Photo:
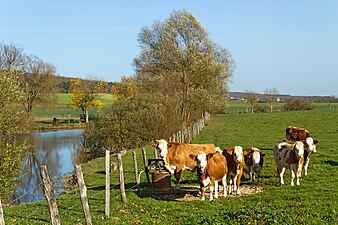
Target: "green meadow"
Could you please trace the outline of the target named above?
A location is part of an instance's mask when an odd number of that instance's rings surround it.
[[[38,105],[33,111],[33,115],[34,117],[38,117],[61,118],[79,118],[80,114],[82,113],[80,109],[76,110],[70,105],[69,100],[69,94],[62,93],[58,93],[57,96],[57,100],[55,104],[44,106],[40,106]],[[104,110],[111,105],[116,98],[113,95],[109,94],[99,94],[98,99],[102,102],[104,106],[102,110]],[[92,107],[89,111],[89,115],[94,115],[99,112],[97,108],[98,107]]]
[[[232,145],[240,145],[244,147],[254,146],[263,149],[266,155],[260,181],[250,186],[249,179],[242,179],[241,188],[257,188],[263,191],[253,194],[223,197],[213,201],[200,201],[197,196],[189,200],[182,198],[168,198],[168,194],[154,192],[147,184],[145,174],[141,173],[141,188],[140,193],[136,193],[132,151],[128,151],[123,158],[124,175],[126,186],[127,203],[122,203],[119,191],[119,184],[118,171],[113,172],[111,178],[111,195],[110,218],[105,217],[105,158],[98,158],[82,165],[93,224],[231,224],[338,224],[338,156],[337,152],[338,122],[338,110],[313,110],[305,111],[255,114],[230,114],[212,115],[211,120],[193,142],[198,143],[214,143],[222,148]],[[290,186],[289,171],[285,172],[285,185],[280,186],[271,148],[285,138],[285,128],[290,125],[299,126],[308,129],[313,137],[319,141],[317,148],[318,153],[311,155],[308,177],[302,177],[300,186]],[[4,208],[5,224],[50,224],[49,210],[47,201]],[[57,201],[61,224],[85,224],[80,198],[79,190],[73,190],[59,195]],[[188,171],[184,171],[181,178],[182,186],[198,185],[196,174]],[[141,150],[136,148],[139,172],[143,169]],[[153,151],[149,145],[146,149],[148,158],[153,158]],[[111,161],[116,162],[116,156],[111,156]],[[172,174],[172,186],[174,186],[174,178]]]

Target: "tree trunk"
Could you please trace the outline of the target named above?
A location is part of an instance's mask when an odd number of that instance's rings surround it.
[[[88,123],[89,122],[89,118],[88,111],[86,108],[85,113],[85,123]]]

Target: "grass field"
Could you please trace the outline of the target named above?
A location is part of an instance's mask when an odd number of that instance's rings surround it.
[[[118,171],[113,172],[111,179],[111,215],[109,219],[104,216],[105,208],[104,202],[105,196],[105,187],[104,158],[98,158],[88,163],[83,166],[93,224],[231,224],[338,224],[338,156],[337,152],[338,122],[338,110],[314,110],[302,112],[289,112],[258,114],[235,114],[213,115],[209,123],[195,140],[194,143],[214,143],[218,146],[224,148],[230,145],[241,145],[246,148],[252,145],[259,148],[271,148],[285,138],[285,128],[290,125],[303,127],[309,130],[314,138],[319,140],[317,147],[318,154],[312,154],[309,169],[308,177],[302,177],[300,186],[290,187],[289,172],[285,174],[285,186],[280,186],[276,172],[276,168],[271,150],[264,150],[266,155],[261,180],[252,186],[264,189],[260,193],[238,197],[221,197],[213,202],[196,200],[168,199],[164,194],[156,195],[147,185],[144,173],[141,177],[141,191],[138,195],[135,190],[135,184],[133,171],[132,152],[128,151],[123,159],[128,203],[122,203],[119,196]],[[4,208],[5,224],[50,224],[49,211],[47,201]],[[61,224],[85,224],[79,194],[76,190],[60,195],[57,199]],[[184,170],[182,178],[182,185],[197,185],[196,174]],[[143,169],[141,150],[137,149],[139,171]],[[251,187],[248,180],[244,180],[241,184],[242,188]],[[148,158],[153,158],[153,150],[148,146],[147,151]],[[116,157],[112,156],[111,160],[116,162]],[[172,187],[174,179],[172,175]]]
[[[79,115],[82,113],[80,109],[79,110],[75,110],[69,103],[69,94],[62,93],[58,93],[60,94],[57,94],[57,103],[50,106],[37,106],[33,111],[33,116],[38,117],[62,118],[69,118],[67,117],[75,118],[79,118]],[[109,107],[115,99],[111,94],[100,94],[98,98],[104,105],[105,106],[102,110],[106,107]],[[89,115],[93,115],[97,112],[97,108],[95,107],[91,107],[93,108],[89,111]]]

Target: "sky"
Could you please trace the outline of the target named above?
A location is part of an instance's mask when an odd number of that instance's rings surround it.
[[[236,64],[236,68],[229,82],[229,90],[236,92],[251,91],[262,94],[268,88],[276,88],[280,94],[317,96],[338,96],[338,1],[334,0],[240,0],[236,1],[220,0],[209,1],[197,0],[130,1],[76,0],[0,0],[0,43],[15,43],[23,47],[26,54],[35,55],[56,67],[58,75],[70,77],[96,77],[109,81],[120,81],[121,76],[134,76],[133,60],[140,52],[138,36],[142,27],[150,27],[157,21],[166,21],[174,11],[185,9],[197,17],[209,34],[210,39],[230,51]]]

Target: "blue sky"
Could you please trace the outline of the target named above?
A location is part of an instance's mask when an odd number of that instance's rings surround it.
[[[109,81],[120,81],[121,76],[135,74],[131,63],[140,52],[137,37],[142,27],[152,25],[156,20],[163,21],[175,10],[186,9],[197,17],[208,31],[211,39],[230,51],[236,63],[236,68],[229,84],[230,91],[241,91],[250,90],[261,94],[268,88],[277,88],[280,94],[303,95],[338,95],[338,0],[281,0],[213,1],[197,0],[145,1],[59,0],[55,1],[41,0],[0,0],[0,43],[16,43],[23,46],[26,53],[36,55],[45,61],[55,65],[59,75],[73,77],[99,77]]]

